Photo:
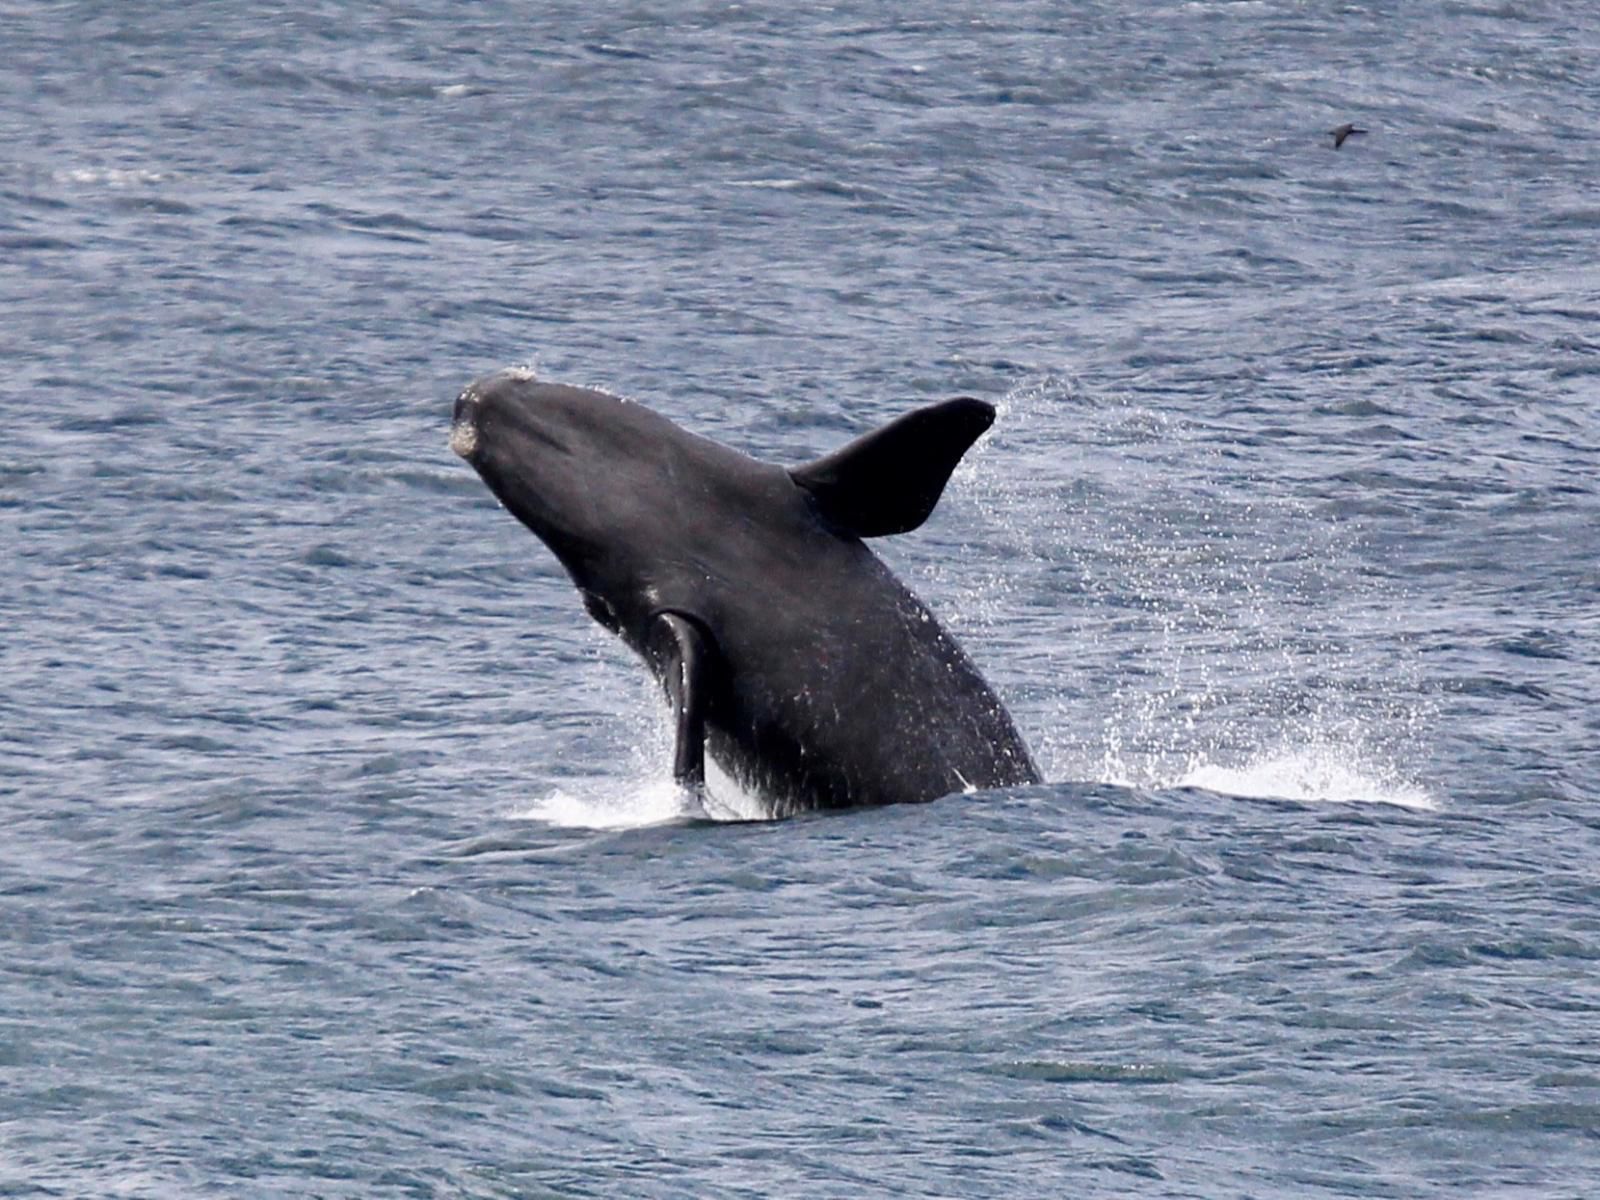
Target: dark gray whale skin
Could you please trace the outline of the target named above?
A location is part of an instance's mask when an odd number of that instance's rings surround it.
[[[456,400],[451,442],[507,508],[552,550],[575,582],[590,614],[640,654],[659,679],[674,710],[677,737],[675,775],[688,786],[702,786],[705,753],[776,816],[817,809],[925,801],[961,791],[1038,782],[1038,771],[1003,705],[953,639],[860,539],[916,528],[931,512],[955,464],[994,419],[992,406],[965,397],[914,411],[813,463],[789,471],[693,434],[641,405],[594,390],[538,381],[526,370],[511,368],[472,382]]]

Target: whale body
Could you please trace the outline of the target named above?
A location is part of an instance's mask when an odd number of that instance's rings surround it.
[[[596,390],[539,381],[527,370],[510,369],[476,380],[456,399],[450,446],[471,464],[505,507],[546,544],[569,573],[590,615],[637,652],[662,684],[675,724],[674,775],[685,787],[703,788],[706,755],[777,817],[808,810],[931,800],[951,793],[1037,782],[1039,773],[1003,704],[951,636],[862,540],[913,530],[930,515],[956,463],[995,418],[991,405],[965,397],[917,409],[809,464],[786,470],[685,430],[642,405]]]

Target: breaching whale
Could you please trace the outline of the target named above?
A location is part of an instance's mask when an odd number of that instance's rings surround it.
[[[510,368],[472,382],[455,401],[450,447],[471,464],[506,508],[544,542],[570,574],[590,615],[642,656],[664,688],[676,722],[674,776],[687,787],[703,788],[706,755],[777,817],[808,810],[929,800],[965,790],[1038,782],[1038,772],[1005,707],[949,634],[861,539],[915,530],[930,515],[959,459],[994,420],[994,408],[976,399],[958,398],[911,411],[814,462],[787,470],[686,431],[643,405],[595,390],[539,381],[527,370]]]

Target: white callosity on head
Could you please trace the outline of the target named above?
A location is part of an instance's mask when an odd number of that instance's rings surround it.
[[[470,458],[477,446],[478,436],[476,425],[469,414],[465,419],[458,419],[452,423],[449,439],[449,448],[461,458]],[[470,392],[463,394],[463,400],[470,396]]]
[[[456,410],[458,417],[452,424],[449,440],[450,449],[462,458],[470,458],[477,448],[479,436],[475,421],[477,394],[474,386],[470,386],[458,396]],[[506,369],[499,373],[501,377],[517,382],[534,382],[538,379],[533,366],[517,366]]]

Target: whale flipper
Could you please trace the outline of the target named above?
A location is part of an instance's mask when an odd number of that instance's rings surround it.
[[[914,410],[810,463],[790,470],[791,479],[809,494],[822,517],[837,530],[861,538],[903,533],[918,527],[929,517],[959,459],[994,421],[995,408],[980,400],[962,397]]]
[[[712,657],[706,636],[695,622],[675,612],[662,612],[652,622],[648,644],[649,658],[672,706],[675,724],[674,778],[679,785],[695,789],[703,787],[705,778],[705,743],[706,717]]]

